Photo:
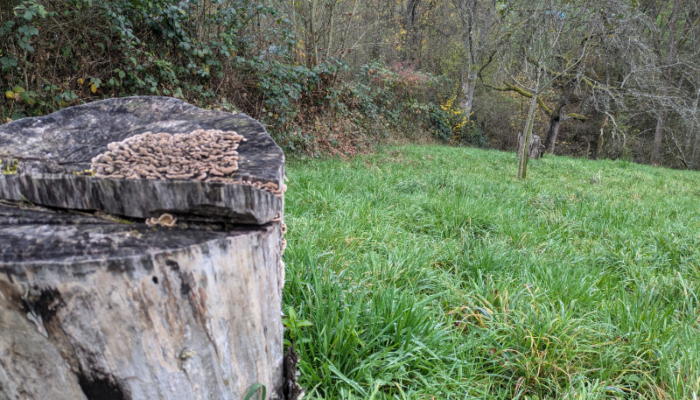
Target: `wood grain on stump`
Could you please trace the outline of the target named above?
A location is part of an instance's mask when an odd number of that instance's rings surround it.
[[[105,150],[108,143],[144,132],[186,133],[195,129],[234,130],[249,139],[238,148],[243,162],[238,173],[247,180],[282,184],[284,159],[281,151],[257,122],[245,116],[202,110],[171,98],[128,98],[103,101],[67,109],[44,117],[21,120],[0,127],[0,156],[19,160],[18,171],[0,176],[0,399],[132,400],[141,399],[241,399],[256,382],[266,386],[269,398],[282,398],[283,362],[281,300],[284,272],[281,260],[282,233],[282,199],[253,186],[203,182],[101,179],[72,173],[89,167],[90,159]],[[168,211],[179,217],[173,228],[146,225],[143,220]]]

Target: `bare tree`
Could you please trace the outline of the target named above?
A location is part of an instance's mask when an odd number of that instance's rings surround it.
[[[527,177],[528,148],[532,137],[535,115],[538,105],[554,120],[556,132],[565,106],[571,93],[564,93],[555,111],[547,107],[542,98],[542,93],[563,77],[571,77],[568,90],[573,92],[573,85],[579,80],[570,72],[580,66],[587,51],[587,40],[582,46],[579,57],[561,64],[561,54],[568,50],[565,38],[578,28],[577,22],[590,13],[586,2],[581,5],[565,1],[543,1],[537,3],[521,2],[514,10],[520,20],[512,23],[519,28],[513,43],[517,44],[519,51],[515,54],[517,62],[502,64],[508,69],[503,71],[504,83],[500,86],[491,86],[498,90],[511,90],[531,98],[525,129],[520,144],[518,178],[523,179]],[[554,73],[551,67],[556,64],[562,68]],[[551,140],[556,140],[556,134],[553,134]],[[586,118],[580,115],[581,120]]]
[[[693,49],[700,19],[697,1],[675,0],[661,3],[654,0],[648,0],[641,5],[640,12],[646,17],[646,21],[639,20],[638,37],[629,39],[641,42],[636,44],[646,52],[631,53],[623,61],[627,70],[624,83],[627,87],[626,93],[647,107],[647,112],[654,115],[655,121],[653,143],[650,162],[657,165],[662,163],[662,153],[665,133],[668,129],[670,118],[687,116],[694,113],[692,104],[696,91],[693,85],[692,70],[698,69],[697,50]],[[681,153],[681,146],[673,146]],[[671,136],[671,141],[676,142],[675,136]]]
[[[411,62],[415,60],[416,42],[417,36],[415,30],[415,24],[417,16],[419,12],[418,5],[419,7],[420,0],[406,0],[405,11],[405,24],[404,26],[405,34],[403,50],[403,60]]]
[[[500,41],[500,37],[491,33],[498,20],[497,10],[504,6],[495,0],[454,0],[460,19],[462,30],[461,34],[462,46],[461,67],[460,71],[461,97],[460,105],[468,116],[472,111],[474,98],[474,92],[477,82],[479,71],[486,67],[493,59],[495,52],[494,48]]]

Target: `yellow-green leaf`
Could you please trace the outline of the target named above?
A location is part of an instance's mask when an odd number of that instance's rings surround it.
[[[15,95],[13,91],[6,91],[5,94],[6,98],[9,99],[13,100],[15,99]]]
[[[21,99],[29,105],[32,106],[37,102],[26,92],[24,92],[20,94]],[[17,94],[14,95],[17,96]]]
[[[78,79],[78,84],[81,85],[84,83],[84,80],[81,78]]]
[[[97,89],[97,87],[94,83],[93,85],[92,83],[91,88],[92,93],[96,93]]]

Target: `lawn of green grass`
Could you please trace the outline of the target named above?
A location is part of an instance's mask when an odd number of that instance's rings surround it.
[[[559,157],[531,161],[527,181],[516,181],[517,161],[514,153],[434,146],[384,148],[376,154],[354,158],[289,162],[285,220],[289,227],[284,298],[288,340],[293,340],[302,358],[300,383],[307,388],[307,398],[492,399],[694,398],[700,387],[700,173],[641,166],[621,161],[591,161]]]

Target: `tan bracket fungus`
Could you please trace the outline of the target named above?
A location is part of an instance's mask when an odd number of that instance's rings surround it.
[[[244,137],[233,131],[209,130],[198,129],[186,134],[152,133],[148,132],[130,137],[120,142],[113,142],[108,145],[108,151],[92,159],[91,168],[97,178],[135,179],[154,179],[169,180],[188,179],[208,181],[229,175],[238,170],[238,155],[237,148]]]
[[[92,159],[91,170],[96,178],[182,180],[190,179],[200,181],[226,183],[254,186],[259,189],[269,191],[280,199],[286,189],[285,183],[280,188],[277,184],[270,182],[231,180],[231,176],[237,171],[239,158],[237,150],[240,142],[247,139],[233,131],[211,130],[197,129],[188,134],[152,133],[148,132],[130,137],[120,142],[113,142],[108,145],[108,151]]]
[[[164,213],[158,218],[150,218],[146,220],[146,225],[150,226],[154,226],[159,225],[166,227],[175,227],[177,220],[172,214]]]

